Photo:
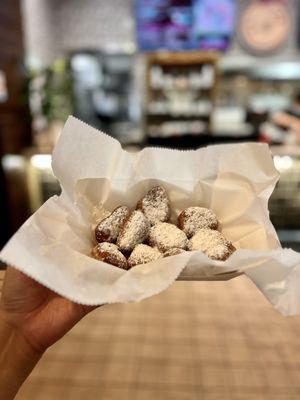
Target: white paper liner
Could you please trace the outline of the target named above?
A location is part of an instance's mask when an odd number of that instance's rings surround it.
[[[292,250],[281,248],[276,232],[269,219],[268,200],[278,179],[278,174],[275,168],[267,145],[250,143],[243,144],[210,146],[196,151],[182,151],[148,148],[138,153],[129,153],[123,150],[117,141],[71,116],[65,126],[53,154],[53,170],[62,187],[62,194],[51,198],[33,215],[23,225],[0,252],[0,259],[17,268],[59,294],[81,304],[92,305],[107,303],[137,301],[161,292],[174,282],[179,275],[190,278],[194,276],[211,276],[215,274],[237,270],[246,273],[279,311],[286,315],[300,314],[300,255]],[[95,215],[95,205],[102,204],[105,209],[112,210],[119,205],[127,205],[133,209],[140,197],[155,184],[161,184],[167,189],[172,205],[174,221],[179,211],[188,206],[198,205],[210,208],[217,214],[223,234],[239,249],[225,262],[213,261],[200,252],[188,252],[166,258],[125,271],[93,259],[89,256],[93,241],[91,226]]]

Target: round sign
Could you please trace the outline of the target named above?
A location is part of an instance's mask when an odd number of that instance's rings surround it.
[[[267,55],[281,48],[283,44],[287,41],[290,32],[291,18],[288,8],[284,3],[277,0],[278,1],[254,1],[247,7],[246,7],[242,13],[239,24],[239,34],[242,44],[251,52],[256,54]]]

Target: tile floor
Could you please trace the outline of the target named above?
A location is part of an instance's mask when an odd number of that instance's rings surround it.
[[[109,305],[95,311],[78,324],[67,336],[48,351],[19,393],[16,400],[92,400],[96,399],[107,400],[238,400],[295,400],[300,398],[300,317],[284,317],[277,313],[248,279],[243,276],[227,282],[177,282],[166,292],[140,303],[121,305]]]

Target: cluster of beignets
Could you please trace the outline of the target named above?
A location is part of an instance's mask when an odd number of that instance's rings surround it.
[[[147,263],[165,257],[177,255],[187,250],[191,251],[199,250],[214,260],[226,260],[235,250],[234,245],[218,231],[218,221],[216,215],[209,209],[202,207],[190,207],[183,210],[178,217],[178,226],[170,222],[170,202],[166,190],[160,186],[155,186],[147,192],[145,196],[139,200],[135,210],[131,212],[127,206],[119,206],[98,224],[95,229],[95,237],[97,244],[92,250],[92,256],[97,259],[126,270],[134,266]]]

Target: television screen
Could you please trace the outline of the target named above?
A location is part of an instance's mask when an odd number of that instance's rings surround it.
[[[235,19],[235,0],[136,0],[135,7],[138,45],[141,50],[148,50],[167,49],[171,50],[194,49],[215,49],[224,50],[228,47],[231,36],[233,32]]]
[[[137,32],[139,47],[143,50],[154,50],[162,48],[174,49],[180,49],[189,48],[191,36],[192,14],[192,0],[184,0],[180,1],[172,0],[136,0],[136,7]]]
[[[194,2],[193,13],[193,34],[198,48],[210,48],[224,50],[228,47],[230,38],[234,30],[235,18],[235,5],[233,0],[201,0]]]

